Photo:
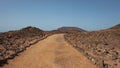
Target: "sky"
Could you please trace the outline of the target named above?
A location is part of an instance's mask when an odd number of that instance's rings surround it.
[[[78,27],[87,30],[91,31],[92,30],[99,30],[108,28],[118,24],[120,24],[120,0],[0,0],[0,32],[3,32],[11,30],[16,30],[20,29],[24,27],[31,26],[37,27],[44,30],[53,30],[63,26],[67,26]]]

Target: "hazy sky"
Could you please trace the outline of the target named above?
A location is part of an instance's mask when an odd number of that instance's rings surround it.
[[[55,29],[62,26],[76,26],[82,28],[86,30],[96,30],[108,28],[114,25],[119,24],[120,24],[120,0],[0,0],[0,31],[5,31],[19,29],[28,26],[33,26],[46,30],[50,30]]]

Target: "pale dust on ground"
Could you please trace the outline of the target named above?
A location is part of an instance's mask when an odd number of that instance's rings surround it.
[[[90,63],[88,59],[84,56],[83,55],[83,54],[79,52],[70,45],[65,41],[64,36],[63,34],[56,34],[54,35],[53,35],[35,44],[28,48],[27,49],[27,50],[23,52],[18,56],[13,59],[8,61],[8,65],[7,63],[3,68],[96,68],[96,66]]]

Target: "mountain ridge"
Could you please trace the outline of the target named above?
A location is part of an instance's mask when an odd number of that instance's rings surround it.
[[[120,24],[119,24],[110,28],[102,30],[90,31],[89,32],[77,27],[61,27],[55,30],[49,31],[45,31],[35,27],[30,26],[23,28],[19,30],[10,31],[6,32],[0,33],[0,66],[4,66],[5,63],[7,63],[7,60],[12,59],[16,56],[21,52],[25,51],[27,47],[29,47],[34,44],[41,40],[42,40],[54,34],[65,34],[64,39],[69,43],[76,49],[84,54],[90,61],[92,63],[96,65],[101,68],[112,68],[110,67],[117,68],[115,67],[120,65],[118,64],[120,63],[116,62],[120,60],[120,50],[119,52],[120,44]],[[110,64],[108,61],[108,59],[111,62]]]

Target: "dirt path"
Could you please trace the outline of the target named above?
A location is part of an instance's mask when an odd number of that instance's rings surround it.
[[[55,34],[57,35],[53,35],[42,41],[41,41],[36,44],[35,44],[30,47],[25,51],[15,58],[16,59],[10,60],[7,62],[10,64],[6,64],[3,68],[96,68],[95,66],[90,63],[89,62],[86,57],[85,57],[79,52],[70,45],[64,40],[64,35],[62,34]]]

